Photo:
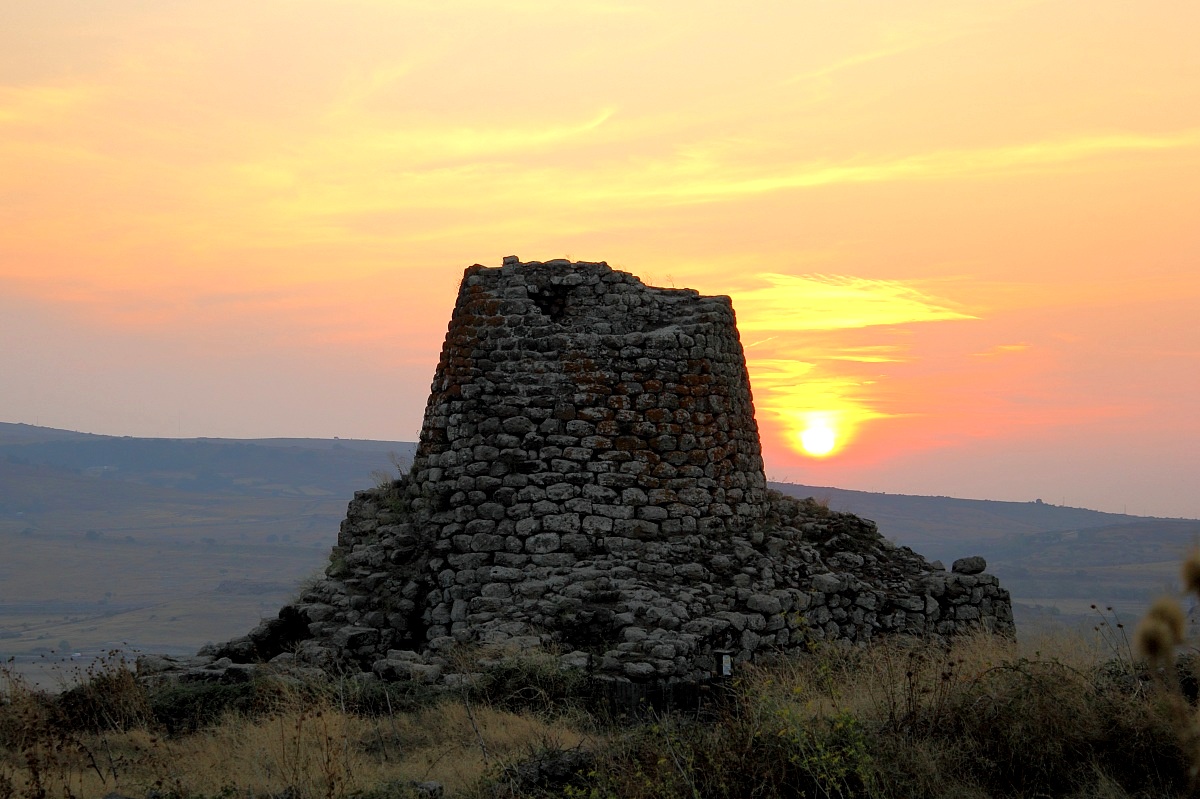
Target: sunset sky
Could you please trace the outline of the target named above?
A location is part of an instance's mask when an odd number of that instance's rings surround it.
[[[503,258],[603,260],[652,284],[732,295],[748,361],[770,478],[874,491],[1047,502],[1150,515],[1200,517],[1200,3],[1167,0],[909,0],[644,1],[454,0],[14,0],[0,10],[0,420],[118,435],[414,439],[463,268]]]

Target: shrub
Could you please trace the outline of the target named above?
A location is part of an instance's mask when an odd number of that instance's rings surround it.
[[[77,732],[122,732],[130,729],[146,727],[153,717],[146,688],[137,681],[131,666],[119,651],[111,651],[103,658],[97,659],[83,672],[78,683],[59,694],[55,701],[57,723],[64,728]]]
[[[464,684],[465,695],[469,700],[490,705],[510,711],[529,711],[537,713],[560,713],[581,708],[591,701],[590,677],[575,669],[565,669],[561,667],[556,653],[543,650],[516,652],[497,650],[492,658],[487,658],[483,650],[465,650],[456,654],[456,671],[472,673],[473,677]]]
[[[265,710],[263,699],[255,683],[220,684],[206,683],[175,683],[158,689],[150,696],[150,705],[154,720],[172,735],[188,734],[215,723],[226,713],[235,712],[250,716],[260,715]]]
[[[722,714],[707,719],[675,713],[614,736],[596,754],[595,765],[566,787],[567,795],[591,797],[877,797],[881,799],[1062,796],[1161,797],[1181,795],[1188,787],[1189,761],[1172,728],[1175,712],[1160,692],[1130,692],[1093,666],[1077,667],[1050,657],[1020,657],[1011,642],[987,636],[957,641],[953,647],[905,642],[878,644],[868,649],[822,647],[809,656],[759,668],[745,667]]]

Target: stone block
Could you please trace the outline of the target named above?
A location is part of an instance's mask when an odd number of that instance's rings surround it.
[[[568,552],[553,552],[549,553],[531,555],[530,559],[533,564],[538,567],[559,568],[569,567],[576,563],[576,556]]]
[[[486,573],[486,579],[495,582],[500,582],[513,583],[522,581],[525,577],[525,572],[520,569],[510,567],[494,566],[487,569],[481,569],[480,572]]]
[[[525,542],[525,550],[530,553],[537,554],[543,554],[555,551],[560,547],[562,539],[559,534],[554,532],[545,532],[528,537]],[[557,517],[546,517],[547,521]],[[578,522],[578,517],[573,517],[577,524]]]
[[[828,594],[844,590],[845,586],[845,582],[843,578],[837,575],[830,573],[823,573],[812,576],[811,585],[813,590],[821,593]]]
[[[592,513],[597,516],[604,517],[615,520],[626,520],[633,519],[635,514],[635,508],[626,505],[616,504],[611,505],[593,504]]]
[[[636,513],[637,518],[657,522],[665,521],[669,515],[667,510],[662,507],[650,505],[638,507]]]
[[[499,582],[497,583],[486,583],[480,587],[480,596],[491,599],[508,599],[512,594],[512,588],[509,583]],[[455,619],[453,609],[451,615],[451,620],[463,620],[461,619]]]
[[[650,663],[643,661],[630,661],[623,664],[622,669],[624,674],[631,679],[647,679],[653,677],[656,673],[656,668]]]
[[[550,533],[576,533],[580,531],[581,527],[581,522],[579,514],[575,513],[568,513],[566,514],[554,514],[543,517],[542,522],[542,529]]]
[[[585,553],[591,551],[594,545],[594,537],[605,534],[611,530],[611,520],[600,517],[584,517],[581,533],[567,533],[561,535],[559,546],[564,550],[576,553]],[[608,523],[608,529],[603,529],[595,524],[589,525],[589,519],[594,519]]]
[[[479,533],[471,536],[471,548],[472,552],[493,552],[505,550],[505,537],[487,533]]]
[[[951,572],[967,575],[974,575],[982,573],[986,570],[986,562],[984,558],[979,556],[972,556],[958,559],[954,561],[951,568]]]
[[[754,612],[764,614],[778,614],[782,612],[782,605],[778,597],[766,594],[753,594],[747,600],[747,607]]]

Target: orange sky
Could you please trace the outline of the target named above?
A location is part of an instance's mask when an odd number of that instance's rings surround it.
[[[140,436],[332,436],[413,440],[462,268],[475,262],[498,266],[501,257],[601,259],[651,282],[734,296],[772,478],[869,490],[1044,501],[1147,514],[1199,516],[1200,268],[1200,5],[1185,2],[883,1],[714,2],[285,0],[41,0],[8,4],[0,38],[0,420]],[[810,425],[833,451],[823,459],[802,454],[799,435]]]

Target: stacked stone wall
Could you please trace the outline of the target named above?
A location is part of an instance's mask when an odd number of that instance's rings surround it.
[[[207,657],[241,661],[295,658],[327,667],[356,667],[386,678],[448,679],[449,651],[462,645],[551,646],[562,652],[563,664],[621,680],[691,680],[711,676],[725,657],[742,662],[767,652],[794,653],[819,640],[869,641],[880,635],[945,636],[980,628],[1012,633],[1010,598],[978,558],[963,559],[950,571],[882,538],[872,522],[767,491],[744,357],[729,297],[703,297],[693,290],[653,288],[602,263],[528,262],[509,257],[500,268],[470,267],[464,276],[431,391],[412,470],[393,484],[355,494],[324,579],[249,635],[207,651]]]
[[[765,479],[744,358],[729,297],[702,297],[691,289],[657,289],[602,263],[519,263],[512,258],[499,269],[472,267],[465,274],[435,377],[408,489],[412,509],[432,542],[446,551],[446,569],[456,573],[454,584],[429,595],[428,637],[496,637],[486,628],[499,625],[501,636],[520,627],[545,627],[545,612],[506,612],[498,625],[485,608],[506,601],[505,582],[523,582],[527,570],[566,570],[605,551],[605,539],[668,540],[694,535],[711,536],[745,528],[763,517],[766,508]],[[498,580],[464,584],[457,571],[485,572]]]

